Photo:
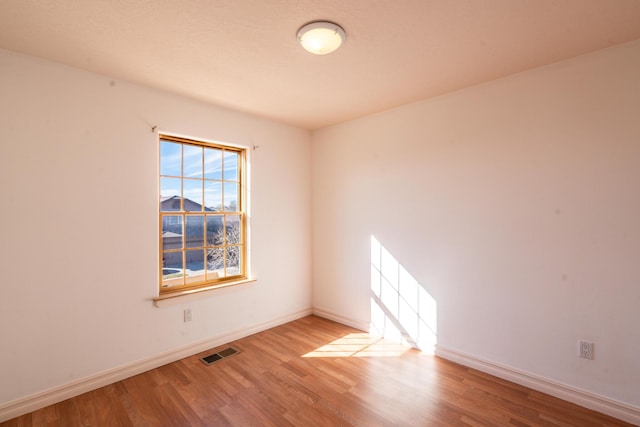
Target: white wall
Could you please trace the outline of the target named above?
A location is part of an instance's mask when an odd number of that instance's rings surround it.
[[[357,322],[370,321],[370,236],[374,236],[437,302],[437,337],[438,345],[640,407],[640,181],[640,41],[609,49],[314,132],[312,146],[314,307]],[[579,338],[595,342],[595,361],[576,357]]]
[[[0,201],[0,388],[0,407],[4,403],[197,342],[311,310],[310,132],[48,62],[0,50]],[[153,124],[163,131],[260,148],[251,152],[253,267],[257,282],[214,291],[206,298],[162,308],[153,307],[152,298],[157,295],[158,230],[157,209],[157,134],[150,133]],[[182,309],[192,307],[194,321],[183,324]]]

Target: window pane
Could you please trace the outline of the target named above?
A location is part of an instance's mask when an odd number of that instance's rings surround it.
[[[163,252],[162,277],[162,287],[165,288],[176,286],[183,286],[184,272],[182,261],[182,252]]]
[[[224,210],[233,212],[238,211],[238,184],[236,183],[224,182]]]
[[[207,240],[206,244],[209,246],[218,246],[224,244],[223,233],[223,217],[218,215],[208,215],[206,220],[207,230]]]
[[[200,249],[201,250],[189,250],[185,251],[186,257],[186,265],[187,269],[186,282],[188,284],[204,281],[205,277],[204,266],[204,250]]]
[[[181,179],[177,178],[161,178],[160,183],[160,208],[162,212],[177,211],[181,211],[180,197],[181,199]]]
[[[218,149],[206,148],[204,149],[205,173],[205,178],[208,179],[218,180],[222,180],[222,150]]]
[[[214,277],[219,278],[224,277],[224,248],[211,248],[207,250],[207,277],[212,278]]]
[[[186,239],[186,248],[195,247],[200,247],[204,246],[204,216],[199,215],[195,216],[190,215],[186,217],[186,225],[185,229]]]
[[[244,221],[241,174],[244,151],[221,145],[209,144],[160,135],[160,195],[159,206],[161,226],[160,246],[161,264],[160,285],[161,293],[181,290],[187,285],[194,288],[211,284],[230,276],[236,278],[242,274],[245,268],[243,259]]]
[[[203,147],[194,146],[188,145],[184,145],[184,162],[183,169],[184,167],[183,175],[184,177],[193,178],[202,178]]]
[[[205,210],[211,211],[218,212],[222,210],[222,183],[213,181],[204,181],[205,203]]]
[[[240,215],[226,215],[226,245],[239,244],[241,240],[240,219]]]
[[[162,249],[163,251],[175,249],[182,249],[183,245],[182,236],[182,215],[171,215],[169,216],[164,216],[162,220]]]
[[[181,150],[182,144],[164,141],[161,141],[160,146],[160,174],[162,175],[181,176]]]
[[[227,276],[231,276],[238,275],[241,273],[240,265],[242,264],[240,259],[241,255],[240,247],[237,246],[227,247],[226,266],[226,272]]]
[[[202,206],[203,180],[184,179],[183,186],[184,184],[184,211],[202,211]]]
[[[238,177],[238,160],[239,156],[237,152],[225,151],[224,156],[224,181],[237,181]]]

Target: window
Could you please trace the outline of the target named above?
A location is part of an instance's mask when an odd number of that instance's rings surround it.
[[[160,247],[160,294],[164,294],[200,288],[208,288],[246,279],[246,235],[245,194],[245,150],[225,145],[208,143],[164,135],[160,135],[160,195],[159,199]]]

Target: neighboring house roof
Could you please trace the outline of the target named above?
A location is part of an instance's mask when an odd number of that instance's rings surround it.
[[[172,211],[180,211],[180,203],[181,197],[174,195],[172,196],[161,196],[160,201],[161,207],[163,212]],[[194,212],[202,211],[202,205],[187,198],[184,198],[184,202],[185,210]],[[215,210],[211,208],[205,206],[204,211],[210,212]]]

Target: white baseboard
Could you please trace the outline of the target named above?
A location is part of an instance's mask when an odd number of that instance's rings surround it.
[[[229,332],[216,337],[200,341],[140,360],[98,373],[69,383],[0,405],[0,422],[5,421],[76,396],[150,370],[181,359],[230,342],[312,314],[311,308],[292,313],[264,322]]]
[[[337,322],[344,325],[349,326],[362,331],[369,332],[370,324],[369,322],[355,320],[338,315],[327,310],[322,309],[314,307],[312,311],[313,314],[320,317]]]
[[[616,418],[640,426],[640,408],[580,389],[524,371],[503,365],[446,347],[436,345],[435,355],[460,364],[533,389]]]

